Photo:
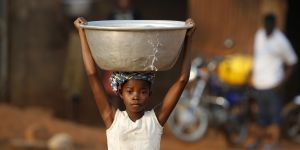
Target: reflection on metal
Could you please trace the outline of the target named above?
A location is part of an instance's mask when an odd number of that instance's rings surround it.
[[[0,59],[0,101],[4,100],[6,98],[7,90],[7,86],[6,88],[7,82],[8,72],[8,50],[7,27],[7,0],[0,0],[0,54],[1,52]]]

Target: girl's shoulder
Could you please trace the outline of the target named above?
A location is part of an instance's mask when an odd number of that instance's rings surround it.
[[[154,110],[156,109],[152,109],[147,112],[149,117],[151,117],[154,122],[158,127],[162,129],[163,127],[160,123],[158,119],[158,113]]]

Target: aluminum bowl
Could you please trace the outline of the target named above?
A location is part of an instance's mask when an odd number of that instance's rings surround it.
[[[93,57],[97,65],[104,70],[123,71],[161,71],[168,70],[173,67],[181,51],[187,29],[192,27],[191,25],[187,25],[182,21],[152,20],[106,20],[102,21],[93,21],[89,22],[85,25],[80,26],[84,28],[89,46]]]

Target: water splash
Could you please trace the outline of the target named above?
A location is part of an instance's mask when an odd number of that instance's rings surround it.
[[[159,38],[159,33],[156,33],[154,38],[150,38],[147,42],[153,47],[153,54],[148,56],[148,58],[144,66],[146,67],[145,70],[148,70],[149,69],[153,71],[158,71],[158,69],[155,65],[154,67],[155,60],[156,61],[158,60],[157,55],[157,54],[159,50],[159,46],[162,46],[162,42],[161,44],[159,40],[158,36]],[[151,65],[150,63],[150,66],[145,66],[147,65],[150,60]]]

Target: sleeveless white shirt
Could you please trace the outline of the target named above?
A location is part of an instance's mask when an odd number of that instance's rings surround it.
[[[160,150],[160,143],[163,127],[159,123],[153,110],[145,112],[143,117],[139,119],[134,122],[130,119],[126,111],[121,111],[117,110],[115,116],[114,120],[110,128],[106,130],[108,150]]]

